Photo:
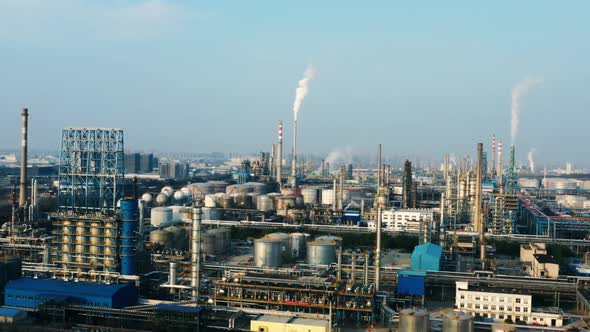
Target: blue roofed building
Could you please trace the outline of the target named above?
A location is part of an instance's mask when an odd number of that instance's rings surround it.
[[[425,280],[426,272],[421,271],[401,270],[398,272],[398,276],[397,291],[398,295],[423,296],[425,295]]]
[[[40,305],[49,301],[62,301],[68,304],[109,308],[122,308],[127,306],[136,305],[138,298],[138,291],[134,284],[114,284],[110,285],[98,283],[78,282],[69,282],[58,279],[37,279],[26,277],[10,281],[6,286],[4,294],[4,302],[6,306],[35,309]]]
[[[442,264],[442,248],[436,244],[430,243],[425,243],[415,247],[413,252],[411,255],[411,269],[415,271],[437,271],[441,270]]]

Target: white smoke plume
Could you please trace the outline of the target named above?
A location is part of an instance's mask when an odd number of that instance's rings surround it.
[[[539,79],[525,79],[517,84],[512,90],[511,119],[511,141],[514,145],[518,131],[520,113],[521,111],[521,107],[520,102],[522,97],[523,97],[534,87],[543,83],[543,80]]]
[[[335,169],[343,164],[352,164],[353,154],[351,147],[346,147],[344,148],[337,148],[333,150],[327,155],[325,159],[324,158],[325,163],[329,163],[331,169]]]
[[[535,173],[535,169],[534,154],[537,151],[535,150],[537,149],[533,148],[529,151],[528,156],[529,165],[531,172],[531,173]]]
[[[307,67],[304,73],[304,77],[298,82],[298,86],[296,89],[295,98],[293,106],[294,118],[296,122],[297,120],[299,111],[300,111],[302,103],[305,97],[308,93],[309,89],[308,85],[310,80],[314,78],[316,70],[312,65]]]

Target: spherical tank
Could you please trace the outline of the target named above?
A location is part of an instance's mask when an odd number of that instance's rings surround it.
[[[337,258],[336,254],[337,244],[334,240],[325,240],[317,239],[312,241],[307,244],[307,260],[309,264],[318,265],[327,265],[336,262]]]
[[[192,197],[192,193],[190,189],[187,187],[182,187],[181,190],[185,197],[189,198]]]
[[[254,262],[257,267],[261,267],[268,266],[276,267],[281,265],[283,256],[282,249],[283,242],[280,240],[263,237],[255,240],[254,247]]]
[[[153,244],[157,244],[156,243],[161,245],[166,246],[170,243],[171,238],[171,234],[168,232],[164,230],[155,230],[150,233],[150,240]]]
[[[334,202],[334,190],[332,189],[322,189],[321,196],[321,204],[324,205],[332,205]]]
[[[145,201],[145,202],[149,204],[153,200],[153,196],[149,193],[144,193],[141,197],[141,199]]]
[[[257,197],[257,209],[260,211],[265,211],[274,210],[274,207],[272,198],[267,195],[261,195]]]
[[[185,197],[184,193],[182,191],[178,190],[179,191],[174,192],[174,195],[173,196],[176,201],[182,201]]]
[[[467,313],[459,312],[450,312],[445,314],[443,318],[443,332],[473,332],[473,317]]]
[[[165,205],[168,200],[168,195],[164,193],[161,193],[156,196],[156,203],[159,205]]]
[[[172,196],[174,192],[173,188],[170,186],[166,186],[164,187],[163,187],[161,191],[162,193],[166,193],[168,197],[169,196]]]
[[[306,235],[302,233],[290,233],[289,236],[289,253],[292,258],[299,259],[304,257],[306,246]]]
[[[307,205],[311,205],[314,206],[318,204],[318,188],[312,188],[314,187],[310,188],[303,188],[301,192],[303,197],[303,203]]]
[[[213,208],[217,206],[217,202],[218,198],[216,195],[212,194],[207,194],[204,199],[205,207]]]
[[[154,226],[158,226],[163,223],[167,223],[173,220],[173,211],[171,208],[165,207],[157,207],[151,209],[151,225]]]
[[[429,332],[429,317],[428,313],[423,310],[405,309],[399,313],[399,331],[410,332]]]

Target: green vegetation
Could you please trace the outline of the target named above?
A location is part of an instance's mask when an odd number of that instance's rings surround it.
[[[493,245],[496,249],[496,255],[502,255],[509,256],[513,258],[518,258],[520,255],[520,244],[516,242],[503,240],[497,240],[493,239],[488,241],[488,244]]]

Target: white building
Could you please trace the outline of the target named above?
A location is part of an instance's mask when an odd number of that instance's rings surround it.
[[[433,221],[434,211],[431,209],[404,209],[396,210],[392,209],[382,211],[382,222],[384,230],[394,232],[398,232],[419,233],[421,229],[421,224],[429,224]],[[368,221],[368,228],[376,229],[376,221]]]
[[[490,318],[497,322],[502,322],[509,318],[514,322],[522,321],[530,325],[542,325],[560,327],[563,325],[563,318],[561,313],[558,308],[542,309],[532,308],[532,295],[524,293],[518,293],[513,290],[509,293],[499,293],[484,289],[469,289],[468,282],[456,282],[456,297],[455,310],[468,313],[474,316],[478,315],[483,318]]]

